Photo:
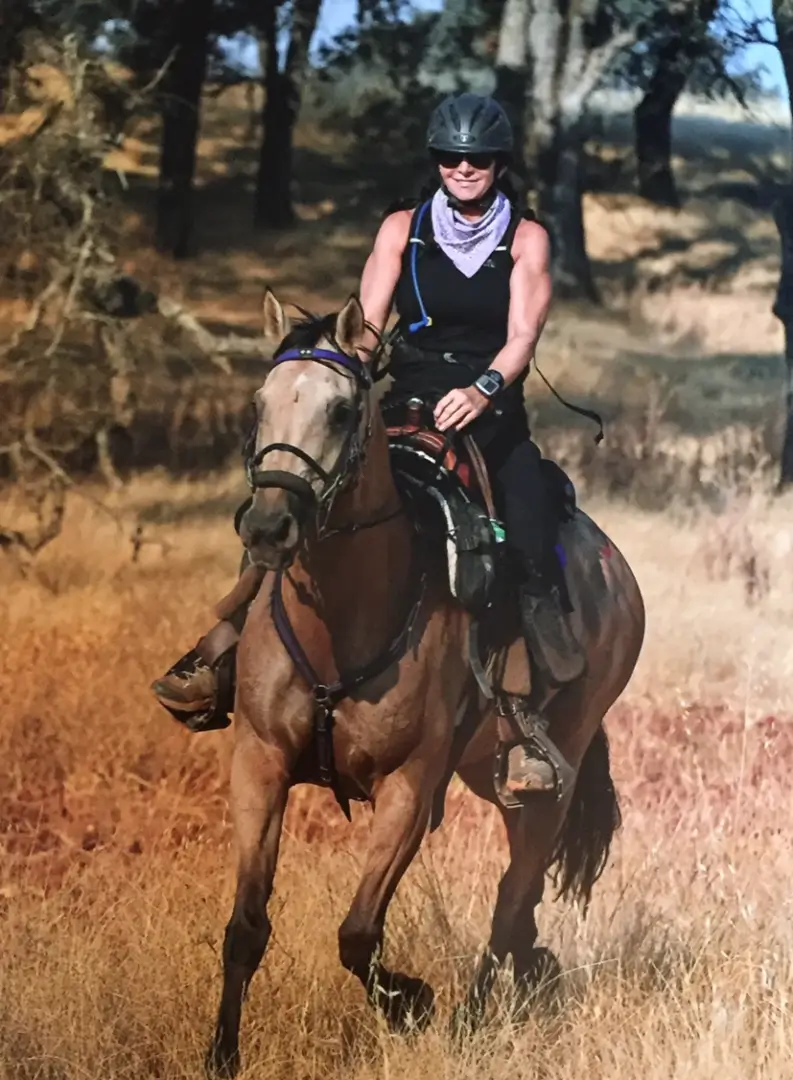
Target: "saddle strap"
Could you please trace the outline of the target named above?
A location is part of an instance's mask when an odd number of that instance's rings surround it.
[[[496,515],[494,500],[487,468],[481,450],[471,435],[463,433],[462,439],[477,477],[481,493],[485,503],[488,515],[491,519],[495,519]]]

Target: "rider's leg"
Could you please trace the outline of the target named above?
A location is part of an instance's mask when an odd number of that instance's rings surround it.
[[[560,573],[555,546],[555,525],[542,472],[540,451],[529,438],[527,428],[522,434],[518,428],[516,435],[522,435],[500,447],[494,442],[493,470],[495,484],[505,521],[507,542],[522,573],[519,589],[522,623],[531,657],[543,680],[551,688],[559,687],[580,677],[585,669],[585,657],[569,623],[560,586]]]
[[[182,719],[187,715],[211,712],[218,718],[233,709],[233,678],[219,678],[221,670],[230,673],[234,650],[238,642],[250,603],[256,594],[263,576],[261,571],[249,565],[246,556],[242,560],[239,579],[233,590],[218,606],[219,621],[201,638],[192,649],[175,663],[164,676],[154,681],[151,688],[160,703]]]
[[[521,418],[503,428],[494,439],[483,448],[493,482],[495,496],[504,519],[512,563],[518,575],[521,621],[532,668],[545,686],[532,688],[534,692],[520,705],[523,721],[520,728],[537,730],[542,745],[546,741],[544,717],[537,710],[538,690],[552,690],[579,677],[585,670],[585,657],[570,627],[559,586],[559,569],[554,564],[555,524],[552,520],[538,447],[531,442],[526,422]],[[515,745],[508,755],[505,787],[516,797],[530,792],[559,790],[560,769],[534,739]]]
[[[214,707],[217,690],[217,669],[222,660],[236,647],[247,611],[247,605],[227,619],[220,620],[200,639],[193,648],[173,665],[165,675],[152,683],[151,688],[158,700],[167,708],[187,713],[202,712]],[[233,703],[224,703],[229,712]]]

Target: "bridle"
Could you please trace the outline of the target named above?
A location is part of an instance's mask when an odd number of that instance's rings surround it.
[[[368,367],[359,358],[335,349],[307,347],[288,349],[273,358],[273,367],[286,362],[309,360],[351,377],[355,383],[355,393],[350,421],[346,427],[341,452],[332,470],[326,471],[317,460],[300,447],[290,443],[273,442],[256,451],[256,422],[247,440],[244,451],[246,476],[252,493],[267,488],[279,488],[292,493],[315,515],[317,538],[326,538],[341,532],[353,532],[387,521],[401,513],[401,509],[370,522],[354,523],[331,530],[326,527],[335,497],[354,486],[359,477],[372,431],[371,413],[364,419],[366,396],[374,384]],[[261,469],[265,456],[274,451],[285,451],[299,458],[324,485],[318,495],[308,480],[289,471]]]

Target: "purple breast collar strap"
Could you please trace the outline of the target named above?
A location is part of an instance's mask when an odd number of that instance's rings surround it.
[[[407,649],[423,603],[427,580],[426,572],[421,573],[416,596],[401,630],[385,650],[367,665],[329,684],[322,683],[299,641],[286,611],[283,596],[283,571],[278,571],[275,576],[271,593],[271,614],[275,628],[284,647],[301,676],[309,687],[314,699],[314,727],[317,744],[320,783],[333,789],[338,801],[349,820],[349,801],[338,791],[333,758],[332,727],[334,711],[339,702],[359,688],[384,672],[394,663],[400,660]]]

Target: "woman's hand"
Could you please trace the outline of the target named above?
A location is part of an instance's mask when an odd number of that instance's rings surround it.
[[[459,431],[470,423],[484,412],[490,404],[489,399],[472,386],[462,389],[454,389],[447,393],[437,404],[434,411],[434,418],[436,426],[441,432],[451,429]]]

